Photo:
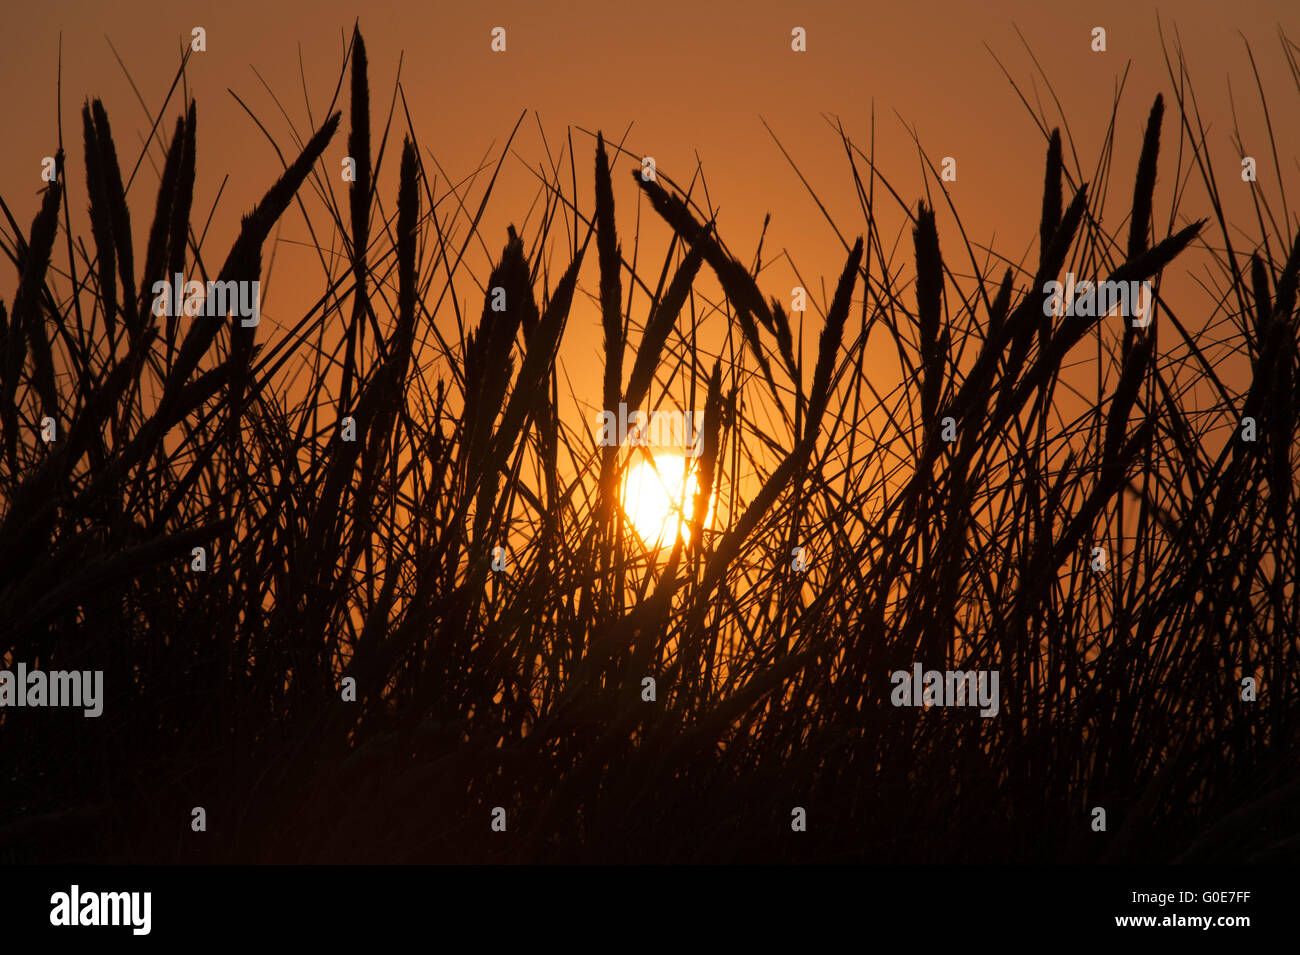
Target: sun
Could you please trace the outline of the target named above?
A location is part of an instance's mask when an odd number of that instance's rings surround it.
[[[676,453],[657,452],[652,455],[639,453],[625,475],[621,497],[623,511],[648,549],[654,550],[674,544],[679,535],[685,544],[690,542],[690,522],[699,483],[694,461]]]

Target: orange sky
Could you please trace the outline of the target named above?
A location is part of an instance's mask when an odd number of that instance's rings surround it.
[[[56,146],[56,60],[62,33],[64,134],[69,143],[73,214],[86,207],[78,110],[88,94],[105,100],[125,169],[130,169],[147,128],[145,114],[106,40],[112,41],[149,107],[161,104],[193,25],[206,28],[208,50],[192,60],[187,80],[200,112],[194,221],[201,228],[224,176],[230,177],[205,244],[208,258],[220,260],[245,213],[282,168],[272,148],[228,90],[242,97],[291,154],[287,123],[257,74],[274,90],[301,132],[307,124],[299,55],[312,115],[318,122],[337,82],[345,38],[358,15],[369,50],[377,138],[402,53],[402,79],[421,144],[457,178],[472,172],[494,143],[493,160],[522,110],[536,111],[554,152],[572,125],[579,158],[579,193],[590,212],[592,143],[577,126],[620,139],[630,124],[628,146],[677,180],[688,180],[699,156],[725,242],[748,263],[765,212],[773,213],[764,259],[788,249],[818,303],[844,263],[842,247],[759,120],[769,123],[851,238],[863,228],[842,147],[821,114],[838,115],[855,141],[868,149],[873,102],[879,165],[910,203],[923,193],[915,150],[900,118],[915,128],[931,157],[956,156],[959,180],[949,187],[973,240],[994,241],[1001,253],[1016,260],[1037,243],[1044,140],[990,54],[992,49],[1026,90],[1034,86],[1033,66],[1012,25],[1017,24],[1056,87],[1089,177],[1106,127],[1118,76],[1130,65],[1117,136],[1112,193],[1122,216],[1148,108],[1156,92],[1171,91],[1157,40],[1156,4],[1143,0],[1102,0],[1084,5],[1005,0],[982,3],[773,2],[555,3],[225,3],[149,2],[113,4],[53,1],[12,5],[0,43],[5,149],[0,152],[0,192],[25,230],[38,202],[40,160]],[[1274,115],[1284,171],[1294,170],[1297,94],[1275,36],[1279,24],[1300,40],[1300,10],[1293,1],[1224,3],[1219,0],[1190,0],[1159,6],[1168,37],[1179,27],[1217,163],[1232,177],[1240,158],[1230,144],[1229,77],[1246,133],[1266,155],[1253,83],[1238,30],[1251,42]],[[320,294],[316,252],[282,243],[264,316],[274,320]],[[489,250],[498,255],[507,223],[521,221],[537,189],[522,161],[508,160],[482,229]],[[158,174],[147,159],[130,196],[137,245],[145,239]],[[634,222],[635,192],[625,162],[616,165],[616,196],[626,252]],[[514,147],[534,167],[545,157],[536,122],[530,114]],[[595,312],[575,313],[574,337],[594,354],[600,339]],[[399,112],[381,193],[391,209],[402,124]],[[1167,218],[1172,156],[1163,154],[1155,221]],[[764,290],[787,297],[794,278],[790,271],[765,273]],[[951,215],[941,205],[939,219],[945,252],[958,268]],[[295,208],[285,218],[281,239],[304,242],[308,235]],[[887,238],[905,221],[890,201],[878,209]],[[1089,31],[1096,25],[1108,29],[1108,53],[1091,52]],[[335,179],[347,136],[342,130],[326,155]],[[508,52],[491,53],[489,30],[507,28]],[[807,29],[808,53],[789,50],[793,26]],[[12,297],[13,268],[5,268],[0,295]],[[1165,143],[1175,143],[1172,108],[1165,122]],[[1247,206],[1236,205],[1242,226],[1253,229]],[[1192,194],[1185,211],[1210,211]],[[911,260],[910,235],[902,234],[903,262]],[[176,100],[164,123],[169,135],[180,103]],[[655,271],[664,248],[648,249]],[[594,262],[582,282],[594,291]]]

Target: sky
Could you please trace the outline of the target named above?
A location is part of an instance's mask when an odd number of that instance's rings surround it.
[[[1243,133],[1266,156],[1265,129],[1243,40],[1249,41],[1274,116],[1295,116],[1298,95],[1277,37],[1279,25],[1300,39],[1300,8],[1291,0],[1260,2],[1102,0],[1082,5],[1003,0],[980,3],[679,2],[423,3],[75,2],[9,3],[0,48],[4,150],[0,152],[0,195],[26,230],[39,201],[41,161],[58,143],[58,63],[62,44],[62,108],[74,213],[85,209],[79,109],[89,96],[103,98],[126,170],[134,166],[154,113],[162,105],[194,26],[206,30],[206,51],[193,57],[184,82],[199,106],[195,226],[212,216],[204,248],[219,262],[247,212],[283,168],[277,153],[237,96],[291,155],[290,121],[303,137],[335,95],[350,27],[358,20],[368,47],[376,134],[399,77],[427,170],[459,180],[499,154],[521,114],[525,116],[481,229],[487,248],[498,255],[508,224],[521,224],[538,190],[533,170],[571,134],[579,159],[579,197],[590,214],[592,135],[597,129],[682,182],[701,164],[724,241],[748,264],[768,212],[765,261],[785,250],[822,307],[845,260],[842,243],[790,164],[795,162],[849,242],[861,229],[861,215],[835,121],[867,153],[874,133],[877,164],[912,207],[925,190],[913,133],[930,158],[955,157],[958,178],[948,188],[971,238],[1014,260],[1035,258],[1045,138],[1000,66],[1057,122],[1057,111],[1034,57],[1059,98],[1086,178],[1090,178],[1122,76],[1125,87],[1117,119],[1113,193],[1122,216],[1148,110],[1156,92],[1172,93],[1157,25],[1180,36],[1217,167],[1232,177],[1241,158],[1231,141],[1235,100]],[[298,210],[290,210],[274,250],[276,274],[263,314],[276,320],[319,295],[319,259]],[[161,163],[157,146],[130,187],[136,243],[143,245]],[[616,201],[626,244],[635,224],[636,192],[626,159],[615,162]],[[899,236],[900,263],[912,259],[903,211],[884,199],[877,210],[886,236]],[[597,355],[600,336],[596,312],[575,312],[576,347]],[[396,195],[395,159],[406,124],[399,102],[388,175],[378,186],[390,210]],[[1285,172],[1296,169],[1295,123],[1275,122]],[[767,293],[788,296],[794,272],[780,262],[761,281]],[[1169,208],[1173,167],[1163,161],[1156,193],[1156,222]],[[957,251],[952,213],[941,202],[939,221],[944,252]],[[335,177],[347,140],[341,130],[322,163]],[[1249,230],[1247,192],[1224,200]],[[13,268],[0,268],[0,296],[12,297]],[[506,53],[491,51],[491,30],[506,29]],[[790,49],[794,27],[806,30],[806,53]],[[1091,30],[1106,29],[1107,51],[1093,52]],[[169,136],[182,101],[175,97],[163,122]],[[583,353],[563,357],[578,374],[588,371]],[[594,265],[583,273],[584,288],[595,291]],[[1172,114],[1166,120],[1165,143],[1173,142]]]

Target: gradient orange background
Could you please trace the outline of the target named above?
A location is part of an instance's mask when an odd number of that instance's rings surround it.
[[[1056,110],[1012,24],[1017,25],[1059,94],[1085,173],[1091,179],[1120,75],[1130,67],[1117,125],[1112,192],[1120,217],[1127,205],[1145,118],[1157,91],[1168,103],[1154,219],[1160,231],[1167,223],[1177,117],[1157,31],[1157,8],[1169,43],[1180,33],[1229,210],[1248,233],[1256,233],[1246,188],[1237,189],[1240,153],[1232,147],[1228,79],[1265,188],[1276,189],[1257,95],[1239,30],[1252,45],[1273,116],[1284,174],[1295,173],[1297,92],[1276,37],[1279,24],[1300,40],[1300,15],[1293,0],[1258,2],[1109,0],[1071,5],[1030,0],[960,3],[806,2],[530,3],[66,3],[10,4],[0,49],[5,147],[0,153],[0,192],[25,231],[38,203],[40,161],[58,144],[56,70],[62,35],[63,122],[74,216],[86,208],[79,110],[88,95],[104,99],[127,175],[150,124],[107,40],[111,39],[151,112],[160,108],[194,25],[206,27],[208,50],[191,58],[186,83],[198,103],[198,164],[193,221],[201,229],[225,176],[230,176],[204,245],[209,270],[219,265],[240,220],[283,168],[269,143],[228,91],[236,92],[267,126],[287,155],[295,154],[287,122],[259,77],[273,90],[305,139],[310,116],[319,124],[338,81],[345,44],[357,16],[367,43],[376,150],[402,55],[401,80],[430,176],[440,166],[456,179],[497,158],[520,112],[529,110],[480,230],[490,254],[499,255],[508,222],[521,223],[538,190],[532,168],[546,161],[538,119],[557,158],[570,125],[578,161],[578,193],[590,215],[592,141],[578,127],[625,141],[632,153],[654,155],[661,172],[687,183],[699,157],[724,241],[748,264],[766,211],[772,214],[763,260],[786,249],[810,288],[810,319],[843,265],[843,248],[759,119],[769,123],[850,239],[864,229],[843,147],[823,115],[838,116],[857,145],[869,152],[874,106],[877,163],[908,202],[924,195],[919,161],[905,123],[914,127],[932,160],[954,155],[959,177],[949,188],[972,240],[992,244],[1009,259],[1035,260],[1045,141],[992,57],[995,52],[1024,90],[1036,91],[1055,124]],[[317,298],[322,287],[319,258],[296,207],[284,217],[263,319],[286,321]],[[599,372],[599,323],[595,309],[578,307],[567,339],[590,352],[564,355],[570,372],[593,384]],[[156,143],[129,192],[137,248],[145,241],[163,150]],[[637,195],[624,159],[615,162],[615,193],[625,254],[630,254]],[[899,236],[897,265],[911,267],[911,240],[903,213],[883,195],[877,209],[884,237]],[[405,126],[400,103],[378,191],[390,212],[396,192],[396,151]],[[967,272],[948,208],[938,203],[944,254],[954,269]],[[765,291],[788,300],[794,272],[780,263],[759,280]],[[346,152],[346,119],[322,163],[342,200],[338,161]],[[1183,203],[1184,213],[1210,214],[1196,186]],[[509,31],[505,55],[488,49],[493,26]],[[1107,28],[1109,52],[1091,52],[1090,29]],[[655,275],[665,246],[662,240],[642,247]],[[808,53],[789,49],[793,26],[807,29]],[[183,99],[176,97],[161,127],[168,139]],[[13,268],[4,267],[0,295],[12,296]],[[584,290],[595,291],[594,262],[583,273]],[[820,323],[814,319],[804,336],[811,345]],[[55,265],[67,267],[61,238]],[[348,107],[346,80],[337,106]]]

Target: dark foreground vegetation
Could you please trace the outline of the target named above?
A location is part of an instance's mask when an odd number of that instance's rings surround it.
[[[0,709],[0,858],[9,861],[1211,861],[1300,857],[1295,476],[1298,241],[1294,217],[1257,187],[1258,232],[1247,245],[1225,219],[1180,60],[1170,59],[1171,98],[1152,107],[1125,217],[1099,214],[1110,165],[1083,173],[1048,125],[1037,262],[993,269],[958,235],[941,250],[933,203],[907,204],[844,133],[862,210],[828,275],[825,314],[791,312],[786,288],[762,290],[761,255],[743,265],[708,208],[665,174],[643,182],[639,158],[601,141],[578,151],[577,173],[595,184],[595,209],[582,209],[560,162],[527,229],[485,241],[501,250],[485,287],[506,290],[505,312],[450,288],[477,228],[477,210],[436,194],[413,129],[396,155],[388,118],[372,125],[363,46],[354,36],[341,108],[299,145],[222,260],[208,258],[192,208],[197,110],[189,103],[175,123],[151,216],[142,219],[144,176],[133,182],[97,100],[82,115],[91,236],[74,241],[61,176],[28,229],[0,228],[20,280],[0,313],[0,653],[7,664],[104,671],[104,712]],[[706,414],[699,477],[719,498],[689,501],[690,542],[651,554],[622,517],[618,487],[637,450],[598,447],[589,420],[570,420],[556,360],[583,276],[597,283],[604,349],[603,394],[580,396],[589,408],[652,407],[683,394]],[[261,278],[264,247],[285,210],[316,195],[329,215],[312,219],[315,243],[347,252],[297,324],[154,317],[152,284],[179,272],[202,281]],[[1162,298],[1147,329],[1113,317],[1045,319],[1043,284],[1064,274],[1159,283],[1190,250],[1211,255],[1213,316],[1178,314]],[[999,670],[1000,712],[895,708],[889,674],[913,667]],[[637,257],[614,187],[629,173],[674,240],[661,263]],[[1204,180],[1205,209],[1154,210],[1156,173]],[[910,210],[914,263],[900,271],[873,210],[888,204]],[[345,203],[334,203],[329,182],[343,148],[358,166]],[[1223,374],[1223,341],[1250,360],[1246,375]],[[886,383],[863,370],[881,354],[901,369]],[[821,323],[815,357],[801,347],[800,321]],[[709,287],[722,290],[714,315],[697,307]],[[491,568],[499,546],[511,547],[508,573]],[[807,832],[791,831],[792,808],[807,809]],[[491,830],[492,808],[506,809],[507,832]],[[206,832],[191,831],[192,808],[206,809]]]

